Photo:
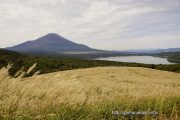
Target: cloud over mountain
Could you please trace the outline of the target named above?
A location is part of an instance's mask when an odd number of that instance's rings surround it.
[[[58,33],[62,35],[79,43],[86,44],[92,47],[102,49],[124,49],[147,48],[179,47],[180,43],[180,26],[179,20],[180,18],[180,0],[111,0],[40,0],[31,0],[27,1],[23,0],[1,0],[0,5],[0,28],[1,26],[0,39],[1,43],[0,47],[11,46],[23,42],[28,39],[33,39],[44,34],[53,32]]]

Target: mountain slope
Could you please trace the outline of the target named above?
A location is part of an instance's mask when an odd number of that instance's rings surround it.
[[[15,52],[32,53],[41,52],[52,53],[56,53],[70,51],[92,51],[93,49],[85,45],[75,43],[59,35],[54,33],[51,33],[44,36],[32,41],[28,41],[18,45],[11,47],[7,48],[8,50],[17,51]]]

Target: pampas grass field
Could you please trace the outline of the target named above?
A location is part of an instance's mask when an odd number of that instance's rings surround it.
[[[12,77],[9,77],[8,70],[13,66],[9,65],[0,70],[0,120],[71,120],[103,120],[126,119],[139,119],[141,118],[130,116],[123,116],[119,115],[117,119],[112,113],[113,110],[126,111],[156,111],[160,114],[155,117],[148,115],[140,119],[169,120],[180,120],[180,74],[176,73],[137,67],[101,67],[64,71],[51,73],[40,75],[38,75],[39,71],[33,77],[22,77],[29,74],[36,65],[35,63],[27,72],[21,70],[17,72],[16,76]]]

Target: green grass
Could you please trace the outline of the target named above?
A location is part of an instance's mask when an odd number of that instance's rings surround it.
[[[16,120],[32,120],[36,119],[47,120],[114,120],[118,117],[112,114],[112,111],[115,110],[127,112],[130,111],[138,112],[139,111],[145,111],[147,112],[156,111],[160,114],[154,118],[161,120],[166,119],[174,119],[179,118],[178,116],[179,112],[178,110],[180,107],[180,99],[176,98],[163,99],[144,99],[136,101],[129,98],[128,102],[127,99],[114,101],[113,102],[105,101],[97,104],[91,105],[86,104],[76,105],[63,104],[56,106],[43,107],[39,106],[39,107],[40,108],[35,111],[31,111],[31,109],[27,108],[22,108],[18,107],[17,108],[15,104],[8,110],[4,110],[0,115],[0,119],[4,119],[11,120],[15,119]],[[142,116],[126,116],[120,115],[119,114],[118,119],[140,119],[141,117]],[[148,115],[143,117],[141,118],[146,118],[151,119],[155,117]]]

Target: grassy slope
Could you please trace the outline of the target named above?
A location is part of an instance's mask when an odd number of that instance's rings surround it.
[[[98,119],[115,119],[111,113],[114,108],[124,111],[151,111],[155,110],[159,112],[158,120],[173,119],[179,119],[180,101],[180,74],[169,72],[137,67],[99,67],[97,68],[93,68],[74,70],[51,73],[42,75],[19,79],[17,78],[8,78],[8,74],[6,69],[0,70],[0,119],[11,119],[15,118],[19,120],[28,119],[38,119],[57,120],[61,119],[70,120],[82,119],[87,120]]]
[[[58,71],[69,70],[83,68],[88,68],[102,66],[125,66],[140,67],[144,67],[156,69],[169,71],[176,72],[180,72],[180,64],[172,65],[150,65],[134,63],[123,63],[119,62],[103,61],[91,60],[68,58],[56,57],[47,57],[39,56],[39,57],[23,55],[18,53],[12,52],[10,51],[0,50],[0,67],[6,66],[10,60],[14,65],[15,66],[11,69],[9,71],[11,75],[14,75],[20,68],[25,67],[25,71],[26,70],[36,62],[38,65],[36,69],[34,71],[40,70],[41,72],[41,74],[46,73],[48,73]],[[32,73],[33,75],[33,72]]]

